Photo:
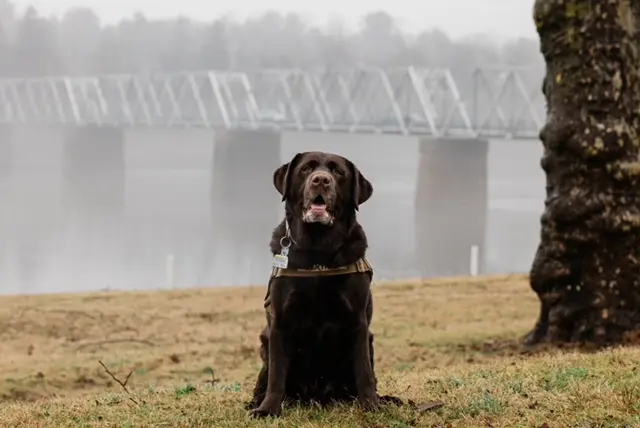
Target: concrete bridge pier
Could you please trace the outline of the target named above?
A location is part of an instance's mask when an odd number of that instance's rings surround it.
[[[0,213],[0,246],[3,252],[0,263],[0,278],[4,292],[30,293],[36,291],[47,291],[56,286],[55,267],[59,264],[61,248],[57,241],[59,225],[61,200],[59,191],[60,167],[60,156],[62,144],[62,128],[56,125],[40,126],[30,126],[13,124],[0,128],[0,191],[3,208]]]
[[[11,183],[10,181],[13,167],[13,128],[9,125],[0,125],[0,202],[4,208],[0,212],[0,283],[6,284],[9,280],[7,273],[10,264],[9,260],[11,252],[10,244],[11,224],[11,217],[8,212],[6,204],[9,202],[11,195]]]
[[[431,277],[469,274],[471,246],[479,246],[478,266],[481,273],[484,262],[488,205],[487,167],[488,155],[488,141],[463,139],[427,139],[419,141],[419,162],[416,192],[415,217],[416,227],[416,261],[423,277]]]
[[[9,125],[0,125],[0,186],[4,186],[6,179],[10,176],[13,165],[12,158],[13,160],[13,128]]]
[[[62,158],[62,191],[64,218],[68,248],[72,256],[69,262],[73,264],[72,268],[80,289],[87,287],[99,288],[119,285],[123,278],[123,250],[125,203],[125,160],[122,129],[106,127],[85,126],[66,129]]]
[[[271,232],[284,215],[284,209],[279,196],[272,183],[273,172],[281,163],[281,136],[279,132],[242,130],[236,131],[217,130],[215,134],[212,168],[211,199],[211,224],[213,249],[210,279],[216,285],[253,285],[267,284],[271,260],[269,248]]]

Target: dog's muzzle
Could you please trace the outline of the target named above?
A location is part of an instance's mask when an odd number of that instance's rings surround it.
[[[329,226],[333,225],[334,217],[331,211],[331,205],[335,197],[335,179],[328,173],[321,170],[310,175],[307,181],[305,192],[305,201],[302,218],[303,222],[310,223],[318,223]]]

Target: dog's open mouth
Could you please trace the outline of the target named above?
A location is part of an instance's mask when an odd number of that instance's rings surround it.
[[[309,223],[320,223],[326,225],[331,225],[334,219],[328,208],[325,198],[321,195],[318,195],[309,202],[303,212],[303,221]]]

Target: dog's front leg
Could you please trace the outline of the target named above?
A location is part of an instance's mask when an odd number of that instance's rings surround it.
[[[281,412],[285,391],[286,380],[289,362],[289,353],[285,341],[285,332],[282,325],[278,321],[277,317],[274,317],[270,330],[269,337],[268,383],[265,398],[257,409],[251,411],[251,415],[255,417],[280,416]]]
[[[254,388],[252,400],[245,406],[246,410],[252,410],[257,409],[265,398],[268,383],[269,353],[269,328],[267,327],[260,333],[260,356],[262,361],[262,365]]]
[[[372,365],[370,348],[371,342],[369,329],[365,312],[363,310],[358,319],[356,327],[353,359],[356,387],[358,394],[358,402],[363,409],[371,411],[376,409],[380,406],[379,399],[376,390],[376,383]]]

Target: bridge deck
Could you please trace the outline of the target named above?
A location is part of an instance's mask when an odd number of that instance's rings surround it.
[[[545,118],[545,106],[541,91],[542,70],[533,69],[476,69],[467,83],[456,81],[449,70],[422,69],[413,67],[390,69],[363,67],[349,70],[267,70],[254,73],[199,71],[165,74],[96,76],[92,77],[60,77],[0,80],[0,123],[36,125],[40,124],[87,125],[129,127],[195,127],[237,129],[266,129],[303,131],[421,135],[440,137],[537,138]]]

